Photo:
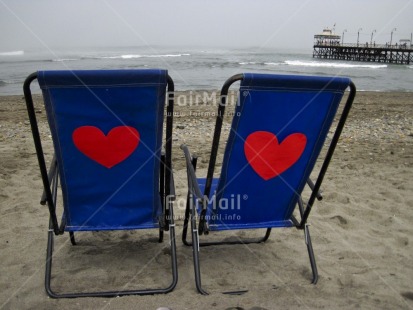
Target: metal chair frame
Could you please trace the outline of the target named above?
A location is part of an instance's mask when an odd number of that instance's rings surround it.
[[[208,224],[206,219],[207,207],[207,198],[210,194],[223,121],[229,88],[234,83],[243,79],[243,75],[239,74],[233,76],[226,81],[221,89],[220,100],[216,121],[209,164],[204,192],[202,194],[197,181],[195,170],[196,170],[197,158],[191,154],[187,146],[181,145],[186,160],[188,183],[188,193],[184,221],[182,240],[186,246],[192,246],[196,287],[199,293],[206,295],[209,294],[202,287],[201,278],[199,253],[200,247],[216,245],[241,244],[260,243],[265,242],[269,238],[271,231],[271,227],[267,227],[264,237],[257,239],[246,239],[234,241],[200,242],[200,235],[207,235],[209,232]],[[298,220],[294,215],[291,219],[296,229],[304,231],[304,237],[308,252],[312,273],[312,278],[311,283],[316,284],[318,280],[318,272],[307,220],[316,199],[322,200],[321,185],[327,170],[352,105],[356,92],[356,87],[352,81],[349,86],[350,92],[337,125],[336,129],[317,177],[315,183],[309,178],[306,183],[310,187],[311,193],[310,197],[305,204],[300,196],[298,202],[298,206],[300,217]],[[194,203],[194,198],[198,200],[202,206],[202,210],[199,216],[199,221],[197,226],[197,213]],[[192,243],[187,241],[187,234],[189,221],[191,226]],[[233,294],[238,294],[240,291],[226,293]]]
[[[54,242],[54,235],[60,235],[64,234],[66,225],[64,214],[59,225],[56,213],[58,185],[59,179],[59,168],[55,157],[53,157],[49,170],[46,167],[46,161],[44,156],[30,85],[37,77],[37,73],[33,73],[25,80],[23,88],[32,132],[44,189],[40,203],[47,206],[50,214],[47,247],[45,274],[45,288],[48,295],[53,298],[101,297],[114,297],[128,295],[139,295],[164,294],[172,291],[176,286],[178,279],[177,261],[175,235],[175,228],[173,212],[173,203],[175,192],[172,171],[172,132],[174,100],[174,84],[172,79],[168,75],[167,86],[167,95],[166,136],[165,151],[159,159],[160,165],[160,176],[159,185],[161,201],[163,209],[163,217],[159,224],[159,242],[163,242],[163,237],[164,231],[169,231],[171,255],[171,265],[172,281],[166,288],[151,288],[139,290],[126,290],[104,291],[84,292],[56,293],[51,286],[52,266]],[[68,231],[72,245],[76,245],[74,232]]]

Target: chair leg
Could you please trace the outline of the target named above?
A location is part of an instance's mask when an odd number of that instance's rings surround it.
[[[202,294],[203,295],[208,295],[208,293],[204,290],[203,290],[201,282],[200,264],[199,253],[199,238],[198,231],[196,225],[195,211],[192,200],[192,197],[190,197],[189,204],[190,204],[191,212],[191,223],[192,239],[193,257],[194,265],[195,279],[196,285],[198,292]]]
[[[188,192],[187,196],[187,200],[185,212],[184,223],[183,227],[182,240],[183,244],[187,246],[191,246],[191,242],[190,244],[187,240],[187,232],[190,214],[190,204],[189,206],[190,193]],[[193,156],[191,162],[192,165],[194,169],[194,171],[196,171],[197,161],[197,156]]]
[[[264,236],[264,237],[256,239],[245,239],[237,241],[227,241],[207,242],[200,242],[199,245],[201,247],[217,245],[231,245],[244,244],[261,243],[266,242],[270,236],[271,232],[271,228],[267,228],[266,232]],[[192,246],[192,243],[190,243],[186,240],[186,236],[187,234],[186,229],[184,229],[182,239],[184,244],[188,246]]]
[[[112,291],[90,292],[68,293],[59,294],[54,292],[51,287],[52,262],[54,245],[54,233],[50,225],[48,233],[47,250],[46,258],[45,277],[45,288],[49,297],[54,298],[66,298],[89,297],[116,297],[130,295],[142,295],[165,294],[171,292],[176,286],[178,279],[176,246],[175,237],[175,225],[171,224],[169,229],[171,250],[172,283],[168,287],[159,289],[128,290],[124,291]]]
[[[72,232],[69,232],[70,240],[72,244],[72,245],[76,245],[76,241],[74,236],[74,232],[70,231]]]
[[[54,293],[51,288],[51,278],[52,260],[54,241],[53,231],[50,228],[48,232],[47,250],[46,257],[45,284],[45,288],[48,295],[52,298],[58,298],[59,296]]]
[[[265,236],[260,240],[260,244],[262,242],[266,242],[270,236],[271,232],[271,228],[267,228]]]
[[[168,288],[164,290],[164,293],[167,293],[171,291],[176,287],[178,280],[178,267],[177,260],[176,245],[176,241],[175,224],[173,223],[174,224],[170,224],[169,232],[170,238],[171,259],[172,277],[172,282]]]
[[[188,192],[187,199],[185,213],[183,228],[182,235],[182,241],[185,246],[189,246],[193,245],[191,243],[187,241],[187,233],[189,221],[190,213],[190,207],[189,202],[190,196]]]
[[[315,257],[312,245],[311,238],[308,225],[306,224],[304,227],[305,242],[306,242],[307,247],[310,260],[311,267],[313,276],[311,284],[316,284],[318,280],[318,272],[316,264]]]

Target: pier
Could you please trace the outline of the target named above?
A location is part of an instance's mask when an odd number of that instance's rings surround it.
[[[397,64],[413,64],[413,49],[411,44],[411,40],[403,39],[399,43],[393,44],[359,43],[349,44],[340,42],[341,36],[332,33],[332,31],[328,29],[324,29],[322,34],[314,35],[313,58],[336,60],[371,62]]]

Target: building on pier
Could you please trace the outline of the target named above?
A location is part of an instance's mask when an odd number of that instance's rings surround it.
[[[413,64],[413,51],[411,39],[403,39],[394,44],[376,44],[376,42],[354,43],[348,43],[344,44],[341,40],[341,36],[334,34],[332,30],[325,28],[321,34],[314,35],[313,58],[336,60],[338,60],[372,62],[396,64]]]

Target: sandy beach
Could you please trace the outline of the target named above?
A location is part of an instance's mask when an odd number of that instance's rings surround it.
[[[185,143],[199,156],[197,174],[203,177],[206,173],[214,126],[216,108],[212,95],[208,94],[204,103],[198,105],[176,104],[174,123],[173,161],[177,200],[175,207],[179,279],[176,289],[167,295],[55,300],[47,297],[44,287],[44,270],[48,224],[48,209],[39,204],[42,185],[23,96],[0,96],[0,309],[156,309],[163,306],[172,309],[293,309],[297,308],[318,309],[411,309],[413,305],[413,93],[359,92],[323,184],[324,199],[316,204],[309,219],[312,239],[320,277],[317,286],[310,283],[311,271],[302,231],[291,229],[275,229],[267,243],[261,244],[201,248],[201,264],[204,286],[211,294],[203,297],[196,292],[193,273],[192,249],[184,246],[181,240],[187,181],[183,155],[178,145]],[[169,284],[170,254],[167,238],[163,244],[157,243],[157,230],[125,232],[77,233],[78,246],[71,246],[68,234],[56,238],[53,285],[56,290],[89,289],[117,289],[127,281],[129,289]],[[52,145],[41,97],[36,95],[36,107],[46,155],[49,159],[52,154]],[[262,231],[234,232],[238,236],[260,236]],[[246,289],[247,293],[238,296],[226,295],[221,292]],[[176,94],[189,100],[196,92]],[[224,127],[227,133],[230,125],[228,114]],[[233,233],[225,232],[217,236],[225,238]],[[218,165],[222,163],[222,143]]]

